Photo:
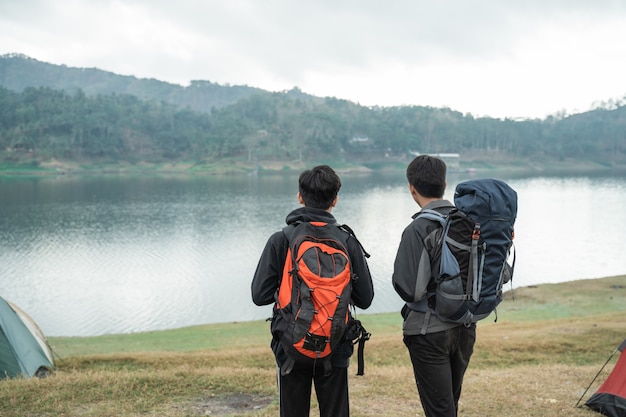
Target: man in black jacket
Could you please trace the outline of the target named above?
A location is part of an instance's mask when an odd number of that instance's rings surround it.
[[[311,386],[314,382],[320,410],[320,417],[349,417],[348,374],[349,359],[353,352],[353,345],[349,342],[345,342],[336,349],[331,358],[332,370],[328,374],[322,366],[302,366],[297,363],[289,373],[278,372],[280,411],[280,417],[308,417],[310,410]],[[331,212],[337,203],[341,180],[330,166],[322,165],[303,172],[299,178],[299,190],[297,197],[300,204],[304,206],[289,213],[286,219],[288,226],[300,222],[315,222],[336,224],[336,220]],[[261,255],[251,286],[253,302],[257,305],[266,305],[276,302],[275,296],[281,282],[289,246],[289,242],[283,231],[278,231],[270,237]],[[372,280],[362,248],[354,236],[348,234],[346,243],[353,275],[351,299],[354,305],[362,309],[368,308],[373,300],[374,293]],[[279,370],[288,358],[280,341],[273,336],[271,344]]]
[[[395,260],[392,281],[395,290],[407,304],[402,308],[404,342],[408,349],[414,370],[414,374],[419,394],[426,417],[456,417],[458,413],[458,405],[464,374],[468,366],[475,340],[475,324],[465,325],[461,323],[454,323],[440,318],[429,303],[434,289],[433,276],[436,271],[431,271],[431,254],[435,243],[432,237],[441,227],[439,222],[416,216],[413,221],[404,229]],[[442,160],[426,155],[420,155],[411,162],[406,170],[411,195],[420,208],[434,210],[446,215],[455,205],[443,198],[446,185],[446,165]]]

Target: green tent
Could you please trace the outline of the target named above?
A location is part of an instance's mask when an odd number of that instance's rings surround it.
[[[54,367],[51,350],[48,346],[44,335],[32,319],[24,312],[16,306],[0,297],[0,379],[20,377],[46,376]]]

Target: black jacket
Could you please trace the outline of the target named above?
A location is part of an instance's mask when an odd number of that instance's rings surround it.
[[[271,235],[262,253],[253,278],[251,286],[252,299],[255,304],[260,306],[274,303],[276,291],[279,287],[288,250],[289,242],[282,230]],[[370,306],[374,296],[373,284],[368,265],[360,244],[352,235],[347,238],[347,247],[352,267],[352,272],[357,278],[353,281],[352,300],[355,306],[362,309],[366,309]],[[287,226],[300,221],[311,222],[324,222],[330,224],[337,224],[336,220],[332,214],[324,210],[303,207],[290,212],[286,219]],[[344,367],[348,366],[349,358],[352,353],[352,344],[341,348],[333,356],[332,362],[333,366]],[[273,339],[272,345],[279,367],[285,358],[279,342]]]

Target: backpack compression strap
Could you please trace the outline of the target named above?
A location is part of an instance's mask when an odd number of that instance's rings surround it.
[[[480,298],[480,294],[482,290],[482,277],[485,254],[485,245],[483,242],[481,254],[482,253],[479,261],[479,243],[481,230],[480,229],[480,223],[475,223],[473,232],[472,233],[472,240],[470,254],[470,264],[468,272],[472,274],[472,276],[468,277],[466,294],[472,294],[471,299],[478,302]]]
[[[358,362],[358,366],[357,375],[361,376],[364,375],[364,352],[365,342],[370,339],[371,334],[367,332],[364,332],[359,340],[359,344],[357,354]]]
[[[364,375],[364,352],[365,342],[370,339],[371,335],[361,324],[360,320],[355,319],[351,318],[346,329],[345,337],[347,341],[353,344],[353,345],[358,344],[357,352],[358,366],[357,375],[361,376]]]

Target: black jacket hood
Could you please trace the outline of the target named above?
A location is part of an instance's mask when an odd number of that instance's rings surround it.
[[[330,224],[335,224],[336,220],[334,216],[329,212],[325,210],[306,207],[302,207],[297,209],[296,209],[289,213],[286,218],[286,223],[290,225],[297,222],[324,222]]]

